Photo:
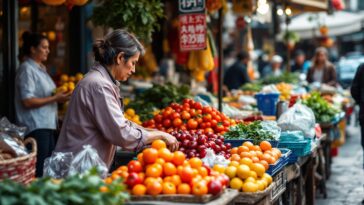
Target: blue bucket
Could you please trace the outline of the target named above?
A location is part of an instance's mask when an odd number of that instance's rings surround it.
[[[262,115],[274,116],[276,113],[276,103],[278,102],[280,94],[278,93],[274,93],[264,94],[258,93],[260,94],[256,94],[255,97],[257,99],[257,103],[258,109],[264,114]]]

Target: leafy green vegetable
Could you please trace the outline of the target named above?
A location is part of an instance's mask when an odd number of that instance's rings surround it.
[[[72,176],[60,181],[49,178],[41,178],[34,181],[27,186],[22,185],[10,180],[6,180],[0,183],[0,205],[19,205],[23,204],[32,205],[79,205],[86,204],[109,205],[121,205],[129,197],[121,180],[114,181],[110,184],[105,184],[103,180],[97,175],[96,169],[92,169],[88,174]],[[107,187],[108,192],[101,192],[99,188],[103,186]]]
[[[317,122],[322,123],[324,123],[331,122],[335,116],[335,115],[339,113],[340,111],[331,106],[328,102],[321,97],[320,93],[316,92],[313,92],[310,97],[303,101],[302,103],[311,108],[313,111]]]
[[[261,124],[261,121],[255,121],[251,123],[246,125],[247,124],[238,124],[232,127],[230,127],[229,131],[224,134],[225,139],[249,139],[253,140],[253,143],[256,144],[264,140],[274,140],[273,133],[263,130],[263,128]]]
[[[282,75],[278,76],[269,76],[265,78],[260,82],[263,84],[275,84],[283,82],[286,83],[293,84],[297,84],[299,81],[299,73],[284,72]]]
[[[241,90],[248,91],[259,92],[262,88],[262,84],[260,82],[257,82],[253,83],[248,83],[244,84],[241,88]]]

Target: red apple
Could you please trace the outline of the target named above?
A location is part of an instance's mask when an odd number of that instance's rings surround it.
[[[222,181],[216,180],[211,180],[208,184],[208,192],[211,194],[216,195],[222,192],[223,188],[223,186],[221,182]]]

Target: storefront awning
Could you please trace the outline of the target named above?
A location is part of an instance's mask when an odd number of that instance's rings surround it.
[[[364,26],[364,12],[358,13],[352,13],[343,11],[339,11],[329,16],[326,12],[308,13],[301,14],[293,18],[288,26],[288,30],[291,31],[297,32],[301,39],[308,39],[316,37],[320,35],[319,29],[320,25],[326,25],[329,31],[328,34],[330,36],[338,36],[352,33],[360,31]],[[286,25],[282,23],[281,27],[282,31],[286,31]]]
[[[280,0],[280,3],[287,4],[292,10],[294,14],[296,14],[304,12],[312,12],[327,11],[328,9],[328,0]]]

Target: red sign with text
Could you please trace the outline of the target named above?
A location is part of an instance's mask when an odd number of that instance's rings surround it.
[[[201,50],[206,48],[206,15],[203,13],[195,13],[193,14],[187,14],[179,15],[179,20],[180,28],[179,32],[180,48],[182,51],[197,50]]]

